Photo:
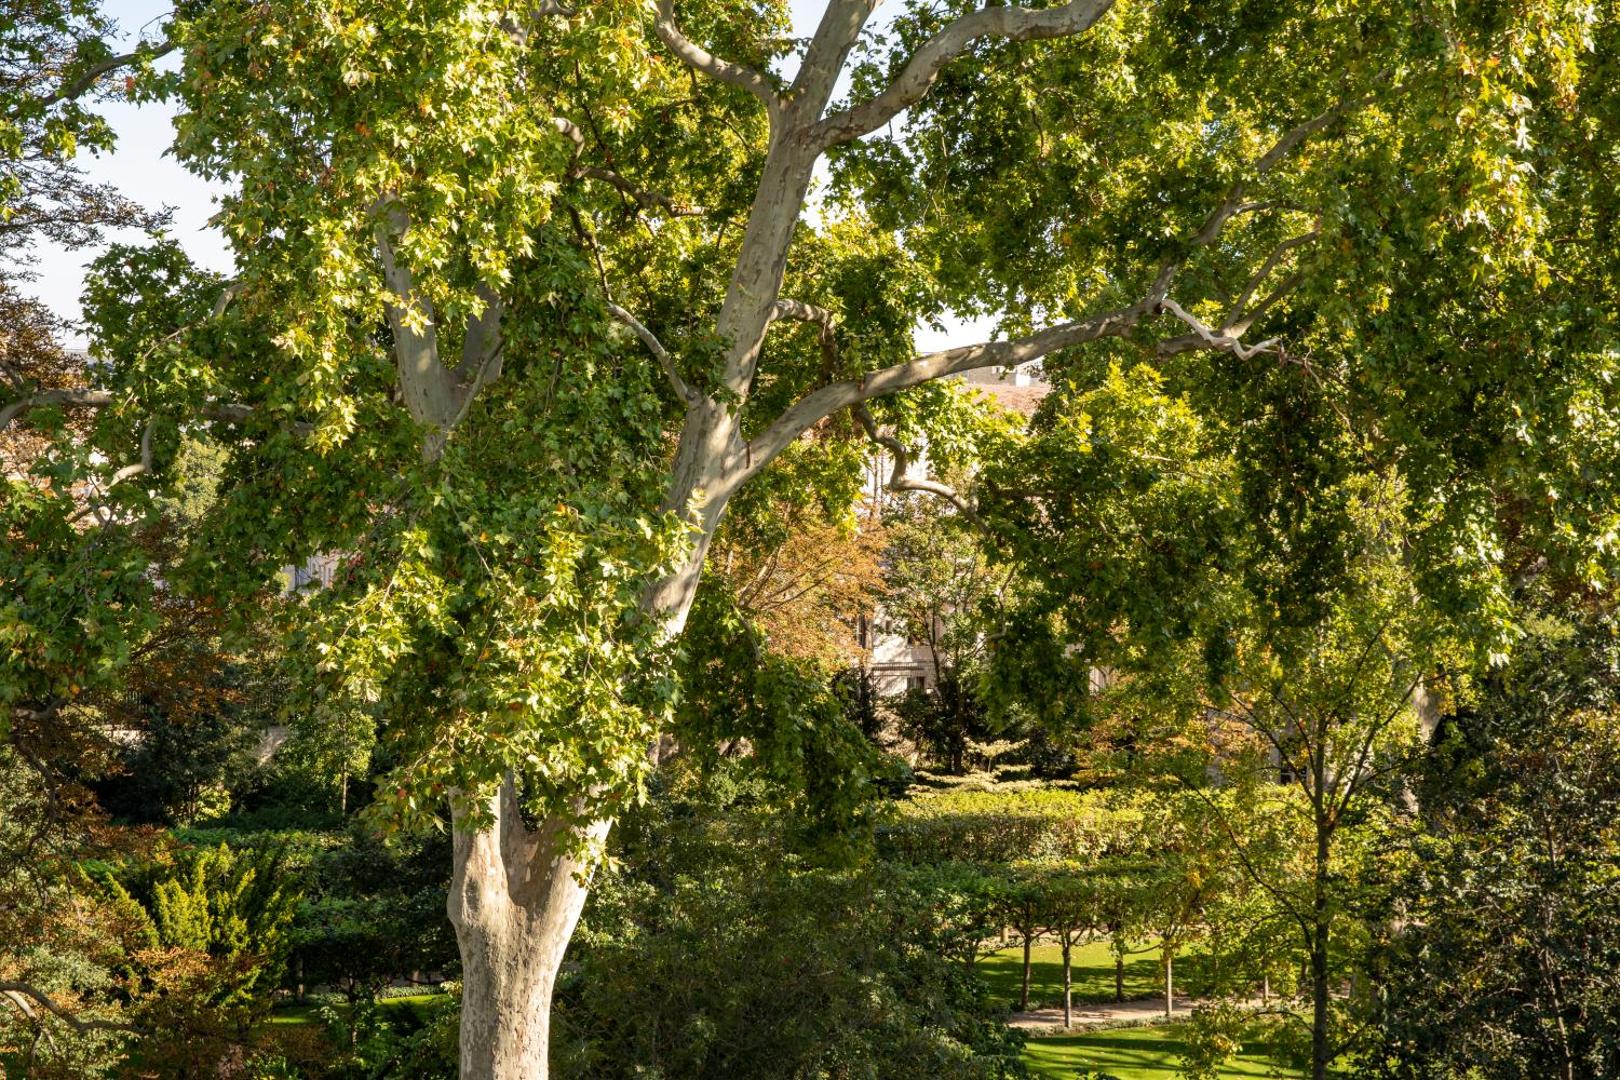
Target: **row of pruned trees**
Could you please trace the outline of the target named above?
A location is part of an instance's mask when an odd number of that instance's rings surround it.
[[[966,963],[1005,946],[1010,935],[1022,948],[1023,969],[1019,1008],[1030,1008],[1034,945],[1042,940],[1056,944],[1061,954],[1065,1027],[1072,1022],[1074,953],[1090,942],[1108,940],[1115,963],[1115,999],[1125,999],[1125,958],[1144,941],[1159,954],[1166,1016],[1175,1013],[1176,957],[1190,943],[1202,941],[1207,957],[1203,979],[1211,990],[1269,997],[1274,976],[1294,970],[1300,955],[1272,889],[1284,889],[1307,839],[1299,806],[1284,788],[1259,793],[1122,790],[959,793],[911,800],[882,834],[889,857],[932,865],[950,884],[951,902],[937,905],[938,917],[954,926],[954,939]],[[1246,842],[1240,859],[1227,831],[1239,812],[1255,820],[1241,827]]]

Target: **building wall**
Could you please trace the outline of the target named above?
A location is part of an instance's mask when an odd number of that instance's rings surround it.
[[[936,659],[929,644],[908,642],[903,636],[880,629],[884,621],[881,610],[858,617],[857,635],[861,646],[869,650],[867,670],[879,696],[894,696],[914,688],[931,688],[937,681]],[[984,369],[965,373],[963,383],[990,396],[1002,407],[1025,416],[1031,415],[1050,388],[1035,364],[1013,369]],[[865,498],[868,512],[879,513],[892,496],[886,490],[894,462],[888,453],[875,449],[868,459]],[[927,446],[910,447],[912,454],[908,475],[919,478],[928,475]]]

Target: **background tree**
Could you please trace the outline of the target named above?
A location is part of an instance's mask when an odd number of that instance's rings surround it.
[[[815,663],[831,674],[859,666],[870,643],[860,641],[855,623],[863,612],[870,612],[884,588],[884,571],[880,561],[888,544],[883,522],[854,503],[853,493],[841,483],[829,492],[824,473],[848,464],[838,459],[854,448],[843,448],[837,457],[815,452],[792,455],[765,481],[741,494],[714,542],[711,571],[722,578],[737,607],[758,627],[766,647],[777,655]]]
[[[1601,1076],[1616,1069],[1620,1034],[1615,1027],[1617,922],[1611,894],[1616,853],[1615,807],[1620,795],[1620,736],[1614,720],[1614,632],[1604,606],[1564,620],[1542,616],[1531,623],[1532,635],[1513,662],[1486,681],[1476,702],[1448,715],[1418,777],[1425,833],[1387,857],[1401,875],[1390,897],[1384,935],[1374,940],[1368,964],[1373,1028],[1365,1067],[1370,1076],[1417,1077],[1470,1070],[1489,1078]]]
[[[316,859],[305,898],[289,931],[289,959],[295,990],[310,986],[333,986],[353,1004],[367,1004],[385,985],[429,979],[431,973],[452,974],[457,959],[454,941],[441,917],[446,887],[442,839],[388,846],[366,829],[352,826],[344,844]]]
[[[1016,932],[1022,951],[1022,976],[1018,1006],[1019,1011],[1029,1011],[1032,970],[1031,948],[1045,928],[1046,900],[1042,877],[1037,866],[1015,865],[1009,869],[1007,882],[1003,889],[1002,916],[1007,926]]]
[[[153,61],[175,48],[166,38],[167,24],[159,25],[157,35],[120,54],[114,43],[115,24],[95,4],[66,0],[29,0],[0,14],[0,126],[0,273],[7,277],[27,276],[20,262],[31,247],[42,241],[70,250],[96,242],[107,228],[160,226],[166,215],[139,208],[110,185],[90,183],[75,160],[80,152],[100,154],[113,149],[113,131],[93,103],[116,96],[137,101],[162,91],[166,80],[153,72]],[[4,373],[12,391],[24,390],[25,373],[7,366]]]
[[[1086,869],[1061,865],[1047,868],[1043,878],[1044,919],[1046,932],[1056,938],[1060,950],[1063,973],[1063,1020],[1065,1029],[1072,1027],[1072,955],[1075,947],[1087,943],[1102,927],[1102,906],[1100,902],[1098,875]]]

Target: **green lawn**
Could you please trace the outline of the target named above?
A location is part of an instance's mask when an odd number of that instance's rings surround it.
[[[1072,967],[1073,995],[1076,1003],[1104,1003],[1114,1001],[1114,962],[1107,941],[1094,941],[1074,950]],[[1032,951],[1031,1007],[1062,1005],[1062,975],[1061,952],[1057,945],[1037,944]],[[1022,980],[1022,948],[1017,945],[980,960],[980,969],[996,1001],[1017,1004]],[[1128,1000],[1163,994],[1162,973],[1156,947],[1146,946],[1126,955],[1124,997]],[[1202,956],[1197,950],[1186,951],[1176,959],[1175,983],[1178,994],[1195,988]]]
[[[288,1002],[276,1006],[271,1013],[268,1022],[272,1025],[298,1025],[318,1022],[315,1004]],[[380,999],[379,1004],[384,1010],[406,1010],[414,1014],[414,1018],[418,1023],[426,1016],[425,1011],[439,996],[439,992],[430,990],[418,994]]]
[[[1084,1034],[1030,1038],[1023,1055],[1034,1077],[1068,1080],[1082,1067],[1100,1069],[1124,1080],[1177,1080],[1179,1060],[1183,1047],[1176,1025],[1099,1031]],[[1267,1057],[1245,1053],[1228,1065],[1220,1074],[1224,1078],[1259,1078],[1267,1076],[1273,1064]]]

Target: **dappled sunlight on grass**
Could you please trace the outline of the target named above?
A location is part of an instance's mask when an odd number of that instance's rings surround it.
[[[1115,963],[1106,941],[1095,941],[1074,949],[1072,965],[1073,995],[1076,1004],[1100,1004],[1115,1001]],[[1057,944],[1037,944],[1032,951],[1031,1007],[1060,1006],[1062,1001],[1062,975],[1061,952]],[[1022,979],[1022,948],[1016,945],[980,960],[980,970],[996,1002],[1017,1005]],[[1131,1000],[1161,995],[1164,989],[1157,947],[1141,946],[1125,957],[1124,999]],[[1195,988],[1201,955],[1189,949],[1176,959],[1175,985],[1178,996]]]
[[[1103,1070],[1123,1080],[1176,1080],[1184,1044],[1175,1025],[1098,1031],[1084,1034],[1031,1038],[1027,1043],[1024,1057],[1034,1077],[1068,1080],[1082,1067]],[[1244,1053],[1220,1072],[1222,1078],[1268,1077],[1274,1068],[1269,1059],[1255,1053]]]

